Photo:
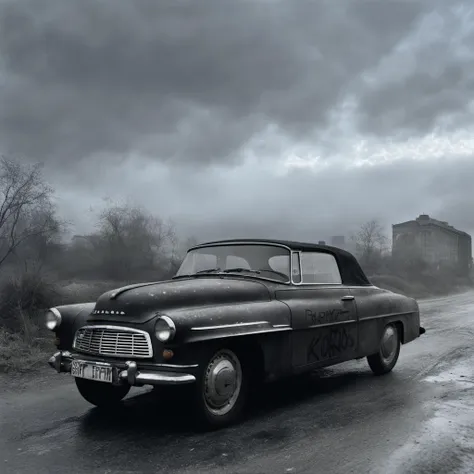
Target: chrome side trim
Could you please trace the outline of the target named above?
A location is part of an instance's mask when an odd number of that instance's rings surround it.
[[[355,324],[359,322],[355,319],[349,319],[349,320],[333,322],[330,323],[316,324],[309,326],[297,329],[298,331],[302,331],[310,329],[331,327],[344,325]]]
[[[288,324],[277,324],[272,326],[275,328],[286,328],[288,327],[289,329],[290,325]]]
[[[359,323],[376,319],[386,318],[402,316],[406,316],[411,315],[415,313],[415,311],[408,311],[410,312],[393,313],[389,313],[378,315],[366,317],[360,317],[359,319]]]
[[[279,332],[286,332],[293,331],[293,328],[292,328],[288,326],[286,327],[262,327],[258,328],[258,327],[253,330],[246,331],[246,332],[227,334],[226,335],[225,337],[240,337],[254,335],[258,335],[256,334],[262,335]]]
[[[270,323],[267,321],[258,321],[258,322],[236,323],[232,324],[220,325],[211,326],[191,327],[191,331],[195,331],[214,330],[232,328],[241,327],[245,327],[261,325],[266,325],[271,327]]]
[[[200,366],[197,364],[182,364],[184,365],[176,364],[154,364],[154,366],[158,367],[167,368],[182,369],[197,368]]]

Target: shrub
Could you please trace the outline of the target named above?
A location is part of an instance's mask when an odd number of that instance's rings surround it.
[[[24,372],[37,369],[40,365],[45,365],[48,356],[51,352],[53,347],[50,338],[43,338],[33,336],[38,333],[37,329],[31,332],[19,333],[14,333],[0,327],[0,372],[8,372],[12,371],[19,372]]]
[[[30,332],[40,325],[44,309],[57,303],[57,301],[62,297],[55,284],[38,270],[26,271],[18,275],[14,275],[0,285],[0,326],[7,330],[25,333]]]

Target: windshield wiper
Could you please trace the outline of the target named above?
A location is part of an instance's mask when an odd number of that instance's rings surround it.
[[[209,269],[201,270],[197,272],[191,274],[187,274],[177,275],[173,277],[172,278],[172,279],[187,278],[195,276],[200,274],[211,273],[219,272],[222,270],[219,268],[211,268]]]
[[[241,267],[234,267],[236,268],[231,268],[223,270],[222,269],[222,273],[229,273],[248,272],[258,274],[259,274],[262,272],[258,270],[254,270]]]
[[[210,269],[206,269],[195,272],[194,274],[208,273],[215,272],[219,272],[222,270],[219,268],[208,268]]]
[[[203,270],[198,271],[192,274],[186,274],[174,276],[173,279],[184,278],[192,277],[200,274],[213,273],[236,273],[247,272],[256,274],[260,274],[262,272],[259,270],[254,270],[241,267],[234,267],[236,268],[231,268],[223,270],[219,268],[211,268]]]

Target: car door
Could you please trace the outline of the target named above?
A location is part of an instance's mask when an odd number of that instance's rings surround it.
[[[357,351],[358,340],[357,323],[357,312],[353,296],[349,288],[342,284],[341,274],[335,257],[329,253],[320,251],[298,252],[300,275],[300,281],[287,290],[281,290],[277,292],[277,298],[284,302],[289,306],[292,316],[292,364],[295,371],[303,370],[311,366],[317,367],[330,365],[354,358]],[[293,276],[296,271],[293,265]]]

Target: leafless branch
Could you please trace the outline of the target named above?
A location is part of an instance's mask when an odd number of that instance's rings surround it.
[[[26,165],[2,156],[0,160],[0,266],[28,239],[53,232],[58,225],[53,216],[51,199],[53,191],[44,181],[41,171],[41,164]]]

